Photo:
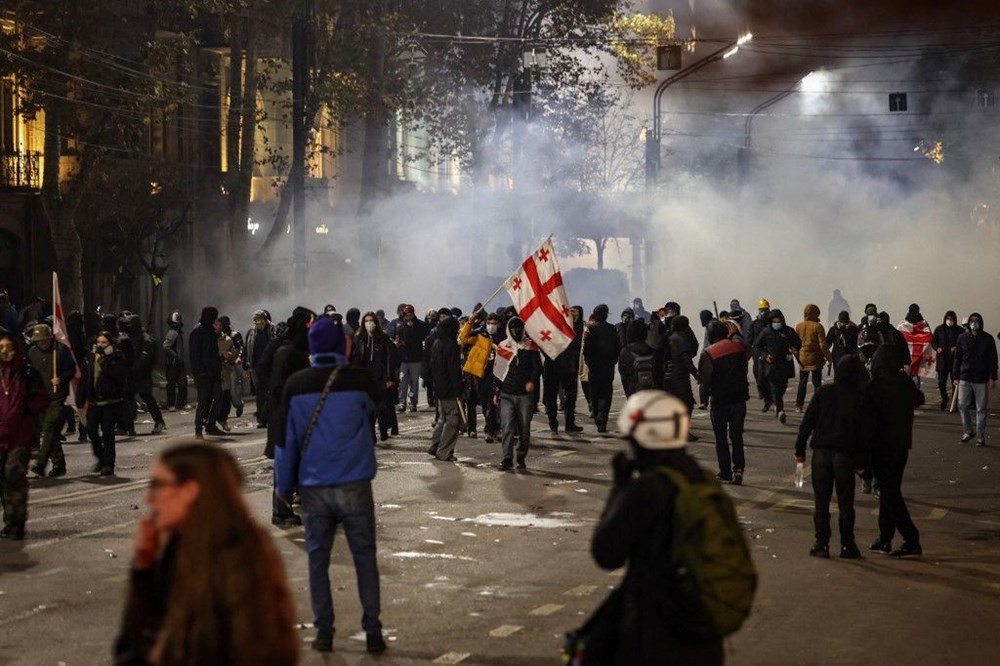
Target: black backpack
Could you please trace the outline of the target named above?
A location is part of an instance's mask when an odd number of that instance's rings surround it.
[[[654,374],[654,352],[642,355],[633,352],[633,370],[635,378],[635,390],[641,390],[652,389],[656,387],[656,382]]]

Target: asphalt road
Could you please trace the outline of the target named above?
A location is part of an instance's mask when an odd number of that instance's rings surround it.
[[[302,529],[282,530],[269,526],[271,466],[262,456],[263,436],[249,416],[233,421],[233,434],[218,441],[239,459],[247,477],[247,499],[259,519],[268,526],[283,557],[296,600],[305,664],[558,664],[562,633],[581,624],[623,574],[599,570],[589,557],[589,537],[610,485],[609,457],[623,445],[613,437],[598,435],[589,422],[580,436],[551,435],[537,416],[528,472],[498,472],[499,445],[461,437],[457,464],[434,462],[426,455],[432,412],[402,416],[402,435],[378,447],[379,472],[375,481],[383,614],[390,649],[379,658],[366,655],[350,555],[342,538],[335,544],[333,572],[339,628],[332,655],[322,656],[307,649],[312,635]],[[794,488],[792,451],[799,415],[791,414],[787,426],[759,412],[760,403],[753,399],[747,424],[748,464],[744,487],[731,487],[762,578],[754,611],[742,630],[726,643],[729,664],[996,664],[996,628],[1000,618],[1000,438],[993,418],[987,448],[962,445],[957,417],[929,407],[920,411],[904,491],[922,534],[923,559],[898,561],[866,552],[862,561],[820,560],[806,556],[812,541],[811,491]],[[132,532],[143,508],[145,483],[153,456],[175,436],[190,433],[193,414],[169,414],[167,434],[119,441],[117,478],[92,476],[89,445],[68,444],[69,476],[32,481],[27,541],[0,541],[0,664],[107,664],[121,613]],[[863,549],[875,536],[876,499],[859,493],[857,538]],[[702,437],[690,450],[714,469],[714,452],[706,412],[696,412],[693,431]]]

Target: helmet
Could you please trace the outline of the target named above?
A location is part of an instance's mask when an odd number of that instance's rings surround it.
[[[685,447],[687,443],[690,417],[686,406],[677,398],[661,390],[644,390],[633,393],[621,410],[618,419],[618,428],[624,437],[631,440],[644,449],[656,450],[679,449]]]
[[[53,339],[53,335],[49,326],[45,324],[36,324],[32,329],[31,338],[31,342],[38,342],[44,340],[49,340]]]
[[[757,306],[758,310],[770,309],[770,305],[767,299],[762,298],[758,302]]]

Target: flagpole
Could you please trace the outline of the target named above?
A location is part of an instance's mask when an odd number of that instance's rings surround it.
[[[514,269],[506,279],[502,281],[500,285],[489,298],[482,302],[479,308],[472,313],[474,315],[485,308],[505,287],[510,280],[520,269],[520,265]],[[549,234],[536,248],[536,250],[552,239],[553,234]],[[535,253],[532,250],[532,255]]]
[[[53,331],[52,358],[52,369],[53,379],[57,379],[57,342],[55,339]],[[53,295],[52,299],[53,315],[55,315],[54,309],[58,301],[57,271],[53,271],[52,289]],[[53,316],[53,327],[55,323],[55,319]]]

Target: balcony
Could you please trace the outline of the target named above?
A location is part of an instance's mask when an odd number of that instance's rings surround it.
[[[37,152],[22,153],[2,151],[0,155],[0,189],[25,189],[36,190],[40,189],[42,176],[41,171],[41,153]]]

